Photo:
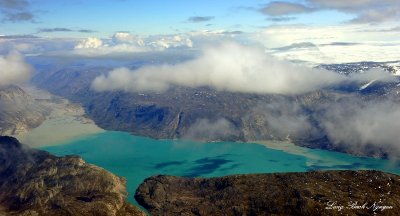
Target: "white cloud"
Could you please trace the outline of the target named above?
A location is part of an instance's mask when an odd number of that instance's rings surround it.
[[[254,130],[249,133],[255,133],[255,137],[263,137],[272,136],[276,139],[284,140],[287,139],[303,139],[314,136],[317,132],[310,120],[310,115],[304,112],[304,111],[297,101],[291,100],[285,97],[279,98],[276,97],[267,102],[260,102],[247,113],[245,117],[245,122],[251,122],[251,124],[257,124],[261,128],[267,128],[263,130]]]
[[[207,119],[198,119],[195,123],[191,125],[187,132],[184,134],[184,138],[187,139],[199,140],[214,141],[218,139],[223,140],[238,136],[239,132],[232,123],[227,120],[223,118],[221,118],[214,121],[211,121]]]
[[[112,40],[115,44],[126,43],[130,44],[134,44],[138,46],[145,46],[145,43],[143,39],[138,36],[131,34],[127,32],[117,32],[112,36]]]
[[[191,32],[182,34],[162,35],[152,35],[143,37],[126,32],[117,32],[109,38],[102,38],[90,37],[85,39],[69,38],[44,38],[31,35],[0,35],[0,54],[8,53],[11,50],[16,50],[26,55],[36,55],[69,56],[104,57],[125,57],[130,56],[126,54],[149,52],[158,52],[170,50],[183,49],[194,50],[192,49],[201,45],[201,44],[225,40],[241,34],[243,32],[237,31],[228,31],[220,30],[218,31],[211,31]]]
[[[193,46],[193,42],[189,37],[182,35],[174,35],[170,36],[164,36],[153,41],[149,41],[148,44],[150,46],[156,49],[161,49],[176,48],[181,47],[188,48],[192,48]]]
[[[98,56],[119,55],[129,53],[135,53],[140,52],[149,51],[149,49],[145,47],[140,45],[140,40],[134,36],[127,33],[116,33],[112,38],[112,43],[106,43],[102,40],[98,38],[91,37],[83,40],[78,43],[75,47],[73,54],[94,57]]]
[[[388,100],[384,101],[366,102],[355,100],[346,103],[342,103],[329,107],[326,113],[321,120],[322,125],[329,138],[334,145],[342,145],[354,151],[352,152],[363,152],[368,151],[367,145],[370,145],[384,149],[391,154],[399,156],[400,150],[400,142],[398,138],[398,130],[400,127],[400,109],[397,108],[400,105]]]
[[[109,56],[113,56],[126,55],[124,54],[143,52],[149,51],[149,49],[145,47],[141,47],[129,44],[119,44],[111,46],[105,45],[94,48],[75,48],[72,54],[77,55],[87,56],[90,57]]]
[[[386,79],[388,75],[382,72],[375,72],[367,73],[348,78],[331,71],[310,68],[293,64],[289,62],[281,61],[265,53],[262,48],[245,46],[235,43],[225,43],[218,46],[208,47],[204,48],[202,55],[195,59],[175,65],[149,66],[133,71],[126,68],[119,68],[112,71],[107,75],[102,75],[98,77],[93,81],[92,86],[94,90],[101,91],[123,90],[126,91],[164,91],[174,85],[190,87],[195,87],[208,86],[220,90],[237,92],[258,93],[299,94],[330,86],[342,82],[358,82],[369,81],[372,73],[376,80]]]
[[[309,62],[315,64],[344,63],[351,62],[372,61],[377,62],[394,61],[398,61],[400,58],[400,52],[397,51],[400,50],[400,43],[389,44],[381,43],[372,43],[370,44],[355,44],[347,45],[333,44],[319,45],[318,49],[312,48],[308,48],[285,50],[269,50],[273,55],[283,59],[292,60],[299,60]]]
[[[363,61],[391,61],[400,59],[400,52],[398,52],[400,45],[400,41],[395,31],[370,31],[371,26],[363,25],[322,26],[289,25],[282,25],[280,26],[272,26],[267,28],[258,35],[258,41],[269,48],[287,47],[293,44],[302,44],[312,42],[317,47],[304,47],[301,49],[288,49],[284,50],[280,49],[276,50],[272,49],[268,50],[274,55],[291,60],[299,60],[317,63],[337,63]]]
[[[32,69],[30,65],[26,63],[21,55],[17,53],[10,53],[9,55],[5,56],[0,56],[0,86],[2,86],[14,84],[19,84],[25,82],[30,78],[32,71]]]
[[[83,40],[76,45],[73,54],[95,57],[98,56],[123,55],[129,53],[135,53],[153,51],[160,51],[171,48],[189,48],[193,47],[193,43],[190,38],[183,35],[157,36],[151,36],[146,38],[142,38],[138,36],[125,32],[117,32],[112,36],[111,40],[102,40],[98,38],[88,38]]]
[[[100,39],[94,37],[90,37],[88,38],[83,40],[78,43],[75,47],[75,49],[87,49],[94,48],[92,49],[98,48],[102,46],[103,46],[103,41]]]
[[[400,40],[395,32],[387,32],[383,33],[378,31],[368,31],[372,28],[368,25],[358,25],[355,24],[351,25],[324,26],[290,25],[281,25],[271,26],[263,30],[258,36],[258,40],[267,47],[272,48],[286,46],[296,43],[311,42],[315,44],[324,44],[338,42],[368,43],[396,42],[400,42]]]
[[[400,17],[400,2],[397,0],[355,0],[351,1],[337,0],[306,0],[302,3],[294,3],[286,1],[272,1],[260,10],[265,14],[271,16],[277,16],[294,15],[304,13],[309,13],[314,11],[329,10],[334,10],[345,13],[353,14],[357,17],[349,21],[355,23],[380,23],[388,21],[397,21]]]

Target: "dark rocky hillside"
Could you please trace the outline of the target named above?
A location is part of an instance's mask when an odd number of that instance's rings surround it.
[[[119,215],[123,216],[128,215],[144,215],[141,211],[127,202],[127,194],[125,186],[125,180],[112,174],[104,169],[86,163],[80,158],[75,156],[57,157],[43,151],[31,149],[19,143],[15,138],[4,136],[0,136],[0,215],[61,216],[66,215],[108,215],[112,216]]]
[[[385,85],[381,83],[373,83],[367,89],[359,90],[360,86],[351,85],[321,90],[305,94],[288,96],[272,94],[265,95],[237,93],[218,91],[208,88],[190,88],[176,87],[162,93],[146,92],[129,93],[120,91],[106,92],[96,92],[91,89],[91,83],[98,75],[106,73],[113,68],[68,66],[60,70],[53,70],[39,71],[32,81],[37,85],[53,93],[67,98],[84,106],[88,116],[104,129],[126,131],[138,135],[165,139],[184,138],[210,141],[223,140],[247,141],[258,140],[279,140],[290,141],[298,145],[313,148],[319,148],[344,152],[359,155],[365,155],[377,157],[387,157],[392,150],[368,143],[368,148],[361,147],[349,148],[360,143],[336,143],[331,140],[320,120],[326,118],[327,110],[331,107],[345,107],[354,101],[381,103],[380,101],[389,100],[400,104],[400,98],[397,93],[400,89],[396,82]],[[332,69],[339,71],[338,65],[331,65]]]
[[[375,215],[397,215],[400,211],[400,176],[376,171],[320,171],[318,172],[274,174],[240,175],[206,179],[200,178],[189,178],[166,176],[157,176],[149,178],[138,188],[135,197],[137,201],[154,215],[280,215]]]
[[[0,87],[0,135],[16,135],[20,133],[25,132],[30,129],[38,126],[44,121],[46,116],[50,111],[43,106],[23,90],[19,87],[15,86],[8,86],[6,87]]]

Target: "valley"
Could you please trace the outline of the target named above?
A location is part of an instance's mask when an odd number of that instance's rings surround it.
[[[111,69],[104,67],[81,66],[76,68],[73,64],[60,70],[45,70],[51,72],[38,71],[32,82],[39,87],[66,98],[76,103],[82,104],[88,117],[92,119],[100,127],[107,130],[125,131],[140,136],[146,136],[159,139],[189,139],[209,141],[247,141],[252,140],[289,141],[299,146],[331,150],[353,154],[387,158],[392,157],[391,143],[387,143],[383,146],[373,140],[359,141],[363,143],[354,143],[350,137],[345,140],[338,140],[333,136],[334,130],[328,126],[333,120],[330,115],[334,113],[355,110],[370,104],[382,103],[386,104],[388,100],[394,106],[399,103],[400,81],[396,75],[391,82],[373,82],[365,86],[369,81],[359,84],[351,82],[299,95],[261,94],[238,93],[225,91],[218,91],[208,87],[192,88],[175,86],[165,92],[132,92],[118,91],[100,92],[94,91],[91,85],[95,78]],[[347,76],[360,73],[370,69],[381,68],[390,73],[395,73],[393,63],[355,63],[351,64],[327,65],[320,66]],[[360,136],[361,131],[353,131],[354,136]],[[350,128],[345,130],[354,130]]]
[[[94,122],[87,117],[83,108],[78,104],[72,103],[66,99],[51,94],[43,90],[30,86],[16,87],[18,86],[11,86],[0,89],[0,109],[2,110],[0,120],[1,135],[11,135],[16,137],[24,143],[32,147],[36,147],[45,146],[65,142],[78,137],[101,132],[104,131],[97,126]]]
[[[0,0],[0,216],[179,216],[321,215],[334,216],[400,215],[400,40],[400,5],[397,0],[360,0],[354,1],[332,0],[306,0],[164,1],[102,0],[98,1],[66,0],[51,1],[35,0]]]

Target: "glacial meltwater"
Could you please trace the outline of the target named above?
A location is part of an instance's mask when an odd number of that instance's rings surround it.
[[[274,143],[274,149],[267,145],[232,142],[216,142],[206,143],[178,140],[157,140],[136,136],[123,132],[106,131],[102,133],[91,135],[64,143],[49,147],[40,148],[58,156],[67,155],[78,155],[82,157],[88,162],[104,168],[115,174],[126,178],[130,201],[134,202],[133,196],[137,187],[144,179],[153,175],[164,174],[181,176],[202,177],[210,177],[237,174],[283,172],[301,172],[311,170],[350,169],[375,169],[393,173],[400,174],[400,168],[399,163],[387,160],[353,156],[335,152],[303,148],[285,143]]]

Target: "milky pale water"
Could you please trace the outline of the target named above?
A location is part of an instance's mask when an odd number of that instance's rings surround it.
[[[91,135],[54,146],[40,148],[60,156],[65,155],[80,155],[88,162],[104,168],[115,174],[126,178],[130,201],[134,202],[133,196],[137,187],[144,179],[153,175],[164,174],[182,176],[211,177],[238,174],[284,172],[301,172],[311,170],[346,169],[375,169],[393,173],[400,174],[400,164],[386,160],[362,157],[357,157],[340,153],[321,150],[315,150],[293,146],[294,151],[272,149],[260,144],[256,144],[232,142],[220,142],[204,143],[179,140],[156,140],[144,137],[134,136],[124,132],[107,131],[102,133]]]

